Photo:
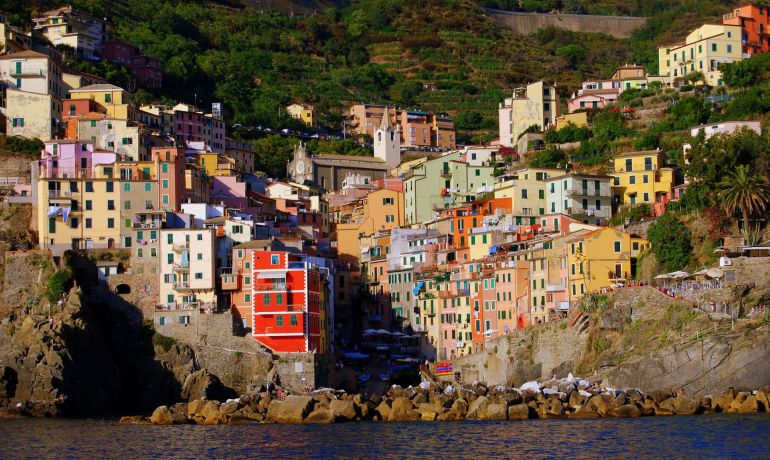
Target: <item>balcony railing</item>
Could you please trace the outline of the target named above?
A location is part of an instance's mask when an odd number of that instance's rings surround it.
[[[172,283],[173,289],[178,290],[182,290],[191,289],[191,286],[189,281],[176,281]]]
[[[73,193],[77,193],[78,192],[73,192],[69,190],[62,190],[59,189],[55,190],[48,190],[48,197],[51,198],[68,198],[72,197]]]
[[[173,264],[173,265],[172,269],[175,271],[179,271],[188,272],[190,269],[189,263],[184,263],[186,264]]]
[[[609,189],[600,188],[598,191],[595,189],[573,189],[567,190],[567,196],[593,197],[611,197],[611,193]]]
[[[132,227],[132,228],[137,229],[157,229],[162,227],[162,221],[158,220],[159,221],[139,222],[133,222]]]
[[[286,283],[259,283],[253,285],[253,290],[256,291],[282,292],[287,290]]]
[[[45,69],[41,67],[37,66],[27,66],[23,65],[18,67],[12,65],[9,74],[15,77],[45,77]]]

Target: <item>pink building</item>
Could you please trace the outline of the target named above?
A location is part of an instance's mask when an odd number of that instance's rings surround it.
[[[82,140],[50,140],[45,143],[39,160],[41,177],[50,178],[62,178],[91,177],[92,168],[97,165],[104,164],[111,164],[118,160],[117,155],[113,152],[95,151],[93,142]]]
[[[156,59],[140,54],[140,49],[133,45],[124,42],[116,41],[110,41],[105,43],[103,48],[100,54],[107,60],[112,63],[121,64],[128,68],[131,73],[136,76],[139,84],[145,86],[153,88],[159,88],[162,84],[162,73],[160,62]]]
[[[212,176],[212,186],[210,194],[210,201],[215,204],[222,204],[226,207],[244,210],[248,207],[248,198],[246,192],[246,183],[237,181],[237,176]]]
[[[178,104],[173,108],[174,114],[174,119],[173,124],[177,141],[181,144],[185,144],[189,142],[204,142],[207,149],[212,152],[224,155],[226,150],[225,131],[225,126],[223,120],[215,117],[211,114],[205,114],[199,111],[195,107],[185,104]]]
[[[610,104],[617,102],[620,91],[619,89],[612,88],[610,89],[582,89],[568,101],[568,112],[571,113],[581,109],[600,109]]]

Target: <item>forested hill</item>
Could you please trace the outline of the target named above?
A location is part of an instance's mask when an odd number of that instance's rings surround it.
[[[341,108],[353,102],[387,102],[452,114],[470,142],[494,136],[497,103],[515,86],[541,78],[554,80],[565,97],[575,90],[585,77],[608,76],[616,66],[629,62],[643,63],[653,70],[657,67],[655,44],[681,39],[690,28],[708,19],[716,19],[730,7],[723,2],[702,0],[602,1],[496,0],[427,0],[419,2],[404,0],[249,0],[247,7],[238,0],[71,0],[72,6],[108,18],[117,37],[140,46],[144,52],[162,60],[165,72],[164,89],[154,95],[140,88],[133,96],[139,101],[161,98],[199,102],[202,106],[220,100],[233,123],[279,126],[291,124],[281,107],[295,100],[316,105],[324,125],[338,127]],[[583,34],[547,29],[524,39],[498,27],[483,13],[482,5],[544,12],[558,7],[587,13],[651,15],[648,26],[629,39],[619,40],[598,34]],[[10,12],[13,21],[28,21],[34,12],[61,5],[65,2],[46,0],[0,0],[0,8]],[[104,64],[79,63],[83,70],[107,76],[119,85],[129,76]],[[294,15],[264,8],[298,5],[325,7],[321,13]]]

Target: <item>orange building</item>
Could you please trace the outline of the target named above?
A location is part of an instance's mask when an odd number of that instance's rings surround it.
[[[770,49],[770,7],[757,5],[747,5],[735,8],[731,13],[723,15],[723,25],[729,25],[740,26],[742,30],[743,53],[747,54],[751,56],[766,52]]]

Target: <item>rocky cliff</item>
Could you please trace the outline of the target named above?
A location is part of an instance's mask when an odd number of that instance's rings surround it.
[[[711,314],[698,310],[689,303],[668,298],[652,288],[631,288],[616,292],[605,302],[575,313],[567,320],[538,326],[492,341],[484,352],[454,360],[455,370],[460,372],[462,380],[517,386],[531,380],[566,376],[569,372],[600,381],[603,385],[616,388],[638,388],[644,391],[675,387],[695,395],[714,394],[730,387],[759,387],[770,383],[770,362],[765,358],[770,350],[770,325],[760,319],[743,319],[733,323],[728,316]]]

